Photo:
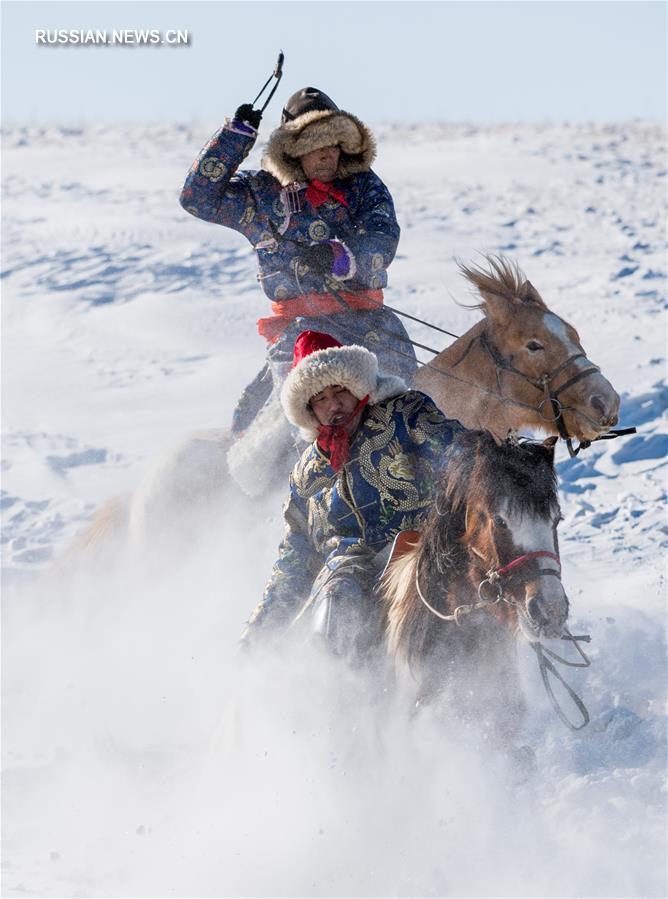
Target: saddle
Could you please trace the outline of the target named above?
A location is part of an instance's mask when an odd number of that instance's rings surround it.
[[[398,533],[391,544],[378,554],[376,560],[384,563],[381,574],[381,576],[385,574],[390,565],[418,543],[421,537],[421,533],[417,531],[406,530]]]

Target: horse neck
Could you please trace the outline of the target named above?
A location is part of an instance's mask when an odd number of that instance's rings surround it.
[[[433,570],[430,557],[425,551],[425,546],[422,542],[416,549],[399,561],[393,573],[388,576],[387,584],[391,598],[388,610],[388,635],[390,652],[398,658],[408,662],[412,667],[414,663],[424,664],[443,640],[447,641],[448,633],[444,628],[449,626],[428,609],[420,597],[420,591],[428,602],[444,614],[452,614],[456,605],[472,603],[474,599],[473,581],[468,570],[461,571],[453,569],[445,574]],[[456,603],[452,600],[452,596],[457,597]]]
[[[441,377],[446,406],[445,413],[459,419],[466,427],[489,430],[500,439],[506,438],[509,429],[518,430],[533,427],[542,427],[547,431],[551,429],[538,413],[537,408],[541,398],[533,386],[516,375],[506,373],[499,369],[483,338],[494,344],[494,334],[488,319],[483,319],[453,343],[434,360],[434,366],[445,368],[455,377]],[[476,390],[471,385],[478,385],[482,390]],[[508,399],[526,405],[517,405]]]
[[[486,663],[499,654],[510,657],[515,640],[517,617],[515,609],[508,604],[498,603],[470,613],[462,613],[461,625],[453,621],[442,621],[424,606],[416,591],[414,596],[416,621],[413,633],[418,638],[413,644],[409,643],[404,654],[420,684],[420,694],[426,702],[430,693],[438,694],[447,684],[450,671],[475,657]],[[441,600],[431,578],[425,578],[426,583],[422,586],[423,593],[428,600],[433,588],[435,602],[430,603],[445,615],[452,615],[458,607],[474,607],[479,601],[478,587],[485,574],[470,554],[466,552],[467,564],[460,569],[453,570],[447,582],[447,588]]]

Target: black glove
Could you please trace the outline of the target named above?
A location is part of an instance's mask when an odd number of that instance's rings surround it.
[[[298,254],[304,261],[312,271],[324,275],[331,275],[334,261],[334,252],[331,246],[327,243],[322,243],[299,248]]]
[[[247,103],[248,104],[242,104],[236,111],[234,117],[235,120],[248,123],[253,128],[258,129],[262,116],[262,112],[253,108],[251,104]]]

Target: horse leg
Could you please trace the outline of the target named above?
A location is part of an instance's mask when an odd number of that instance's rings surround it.
[[[450,630],[449,636],[436,645],[421,665],[419,690],[417,695],[415,709],[431,707],[444,714],[451,715],[479,729],[485,739],[511,757],[517,751],[519,735],[525,718],[526,706],[519,680],[515,641],[512,635],[500,636],[496,622],[492,627],[466,625]]]
[[[501,639],[497,639],[489,657],[492,664],[494,689],[493,704],[493,713],[490,720],[492,738],[510,764],[512,771],[512,781],[516,785],[526,782],[535,774],[537,767],[535,752],[531,746],[521,743],[520,738],[527,711],[526,701],[521,687],[517,657],[517,648],[514,636],[510,635]]]

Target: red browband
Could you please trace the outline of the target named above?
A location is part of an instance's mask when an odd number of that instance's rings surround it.
[[[518,567],[525,562],[541,557],[546,557],[551,559],[556,562],[561,567],[559,557],[554,553],[547,551],[535,551],[523,555],[513,560],[505,566],[495,571],[494,574],[498,577],[502,577],[512,570]]]

